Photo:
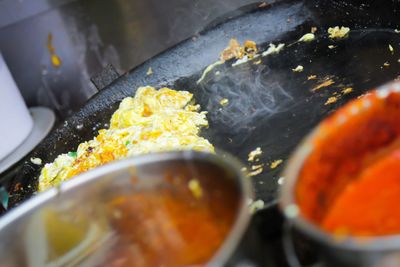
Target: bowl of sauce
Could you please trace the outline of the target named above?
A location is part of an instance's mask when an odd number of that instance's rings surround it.
[[[400,212],[396,206],[400,199],[400,84],[395,82],[381,87],[348,103],[323,121],[316,128],[295,151],[284,172],[285,182],[281,190],[280,205],[283,212],[296,229],[308,236],[320,246],[331,265],[342,266],[382,266],[382,260],[398,258],[397,251],[400,251]],[[396,266],[400,266],[400,261],[396,261]]]
[[[4,216],[0,221],[1,255],[5,266],[108,266],[115,267],[136,266],[140,267],[157,266],[173,267],[178,266],[222,266],[232,255],[246,229],[250,216],[247,206],[247,199],[252,196],[251,186],[240,170],[240,164],[233,158],[198,152],[172,152],[136,157],[110,164],[82,175],[55,188],[39,194]]]

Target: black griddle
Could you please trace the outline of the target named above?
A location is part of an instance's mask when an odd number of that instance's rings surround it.
[[[134,95],[136,88],[148,84],[157,88],[165,86],[192,92],[203,110],[207,110],[210,127],[202,132],[216,147],[234,155],[247,164],[247,154],[258,146],[264,150],[259,162],[267,164],[281,158],[284,163],[273,169],[266,167],[263,173],[252,178],[257,199],[263,199],[267,207],[254,217],[250,232],[255,231],[247,244],[257,244],[241,247],[243,258],[252,258],[262,266],[286,266],[280,246],[282,219],[276,209],[279,175],[290,153],[305,135],[321,120],[346,102],[381,84],[397,78],[400,73],[400,34],[394,30],[400,26],[399,13],[400,1],[351,1],[290,1],[282,0],[259,7],[260,2],[233,13],[215,22],[203,32],[153,58],[117,79],[90,99],[84,107],[54,130],[33,152],[2,177],[1,183],[9,191],[11,208],[35,193],[40,167],[30,163],[30,157],[39,157],[45,162],[51,162],[58,154],[76,150],[78,144],[95,136],[98,130],[108,126],[109,119],[124,97]],[[257,59],[235,67],[229,62],[214,69],[200,85],[196,83],[205,67],[217,60],[220,52],[225,48],[231,38],[236,38],[240,41],[254,40],[263,52],[271,44],[285,43],[286,47],[280,54],[262,57],[260,64],[253,64]],[[352,28],[349,38],[332,42],[327,36],[327,27],[343,25]],[[317,27],[316,41],[309,43],[295,43],[304,34],[310,32],[311,27]],[[335,82],[332,86],[313,91],[316,86],[329,79]],[[218,102],[223,98],[229,98],[229,104],[223,108]],[[304,66],[304,71],[299,73],[291,70],[299,65]],[[349,87],[354,88],[350,94],[342,95],[342,90]],[[335,103],[325,104],[329,97],[339,97]],[[151,76],[145,75],[150,66],[154,72]],[[308,80],[309,75],[316,75],[318,79]],[[299,253],[307,255],[307,248]],[[389,50],[389,44],[394,48],[394,53]],[[336,48],[330,49],[331,44]]]

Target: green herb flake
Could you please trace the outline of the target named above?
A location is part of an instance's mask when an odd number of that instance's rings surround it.
[[[74,152],[70,151],[69,153],[68,151],[68,156],[75,158],[77,157],[77,152]]]

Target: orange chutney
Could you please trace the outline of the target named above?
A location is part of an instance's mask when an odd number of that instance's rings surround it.
[[[231,228],[235,218],[238,204],[236,188],[222,179],[210,179],[204,178],[195,181],[199,186],[195,192],[188,185],[192,180],[182,176],[168,178],[168,182],[155,189],[147,190],[140,190],[134,194],[114,198],[110,203],[110,210],[112,219],[111,223],[119,239],[111,250],[106,261],[110,267],[126,267],[130,266],[143,267],[161,266],[165,267],[186,266],[203,266],[209,261],[219,248],[225,239]]]
[[[398,206],[400,202],[400,93],[391,91],[387,96],[383,97],[374,92],[352,101],[321,123],[312,138],[313,149],[305,161],[300,173],[296,188],[296,198],[302,215],[306,218],[332,234],[356,236],[374,236],[396,234],[400,234],[400,210]]]

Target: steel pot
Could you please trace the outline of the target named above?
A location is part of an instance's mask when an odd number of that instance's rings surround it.
[[[361,168],[361,153],[357,159],[357,151],[377,150],[383,146],[376,138],[368,138],[373,133],[375,137],[382,133],[385,138],[385,144],[397,138],[399,133],[394,130],[400,122],[399,116],[388,117],[385,112],[392,111],[388,114],[400,114],[400,82],[394,82],[383,86],[358,99],[352,101],[334,113],[309,134],[292,155],[283,173],[284,181],[280,194],[280,207],[285,215],[290,226],[310,239],[320,253],[324,263],[328,266],[376,267],[391,266],[400,266],[400,235],[394,235],[370,237],[361,237],[343,236],[339,237],[322,230],[318,223],[319,218],[329,207],[330,201],[339,188],[351,180],[339,179],[340,167],[349,159],[348,155],[352,154],[353,164],[352,169]],[[335,155],[329,152],[319,152],[319,159],[325,158],[324,172],[315,172],[313,180],[306,181],[301,179],[305,169],[318,152],[316,148],[322,142],[329,143],[334,149],[338,148],[343,149],[343,153]],[[358,126],[354,132],[349,132],[339,138],[333,138],[331,133],[342,131],[350,123],[362,116],[366,118]],[[376,116],[380,116],[378,128],[371,124]],[[360,211],[355,211],[354,216]],[[294,265],[299,264],[295,260]],[[311,207],[308,211],[306,207]],[[392,134],[388,135],[389,130]]]
[[[121,195],[136,194],[145,190],[152,190],[158,186],[164,186],[165,180],[172,179],[174,183],[181,183],[180,177],[192,175],[202,183],[210,185],[205,193],[224,195],[230,189],[233,194],[222,203],[215,204],[228,206],[234,213],[234,221],[222,245],[207,265],[212,266],[222,266],[229,260],[245,232],[250,216],[247,206],[247,201],[252,195],[251,185],[240,170],[241,164],[229,156],[222,157],[212,154],[188,151],[148,155],[131,158],[106,165],[78,176],[62,185],[39,194],[8,213],[0,221],[0,257],[2,261],[1,266],[104,266],[108,266],[104,260],[108,250],[119,241],[112,224],[110,224],[110,216],[125,216],[124,213],[107,212],[110,201],[118,200]],[[214,186],[215,182],[220,183],[218,188]]]

